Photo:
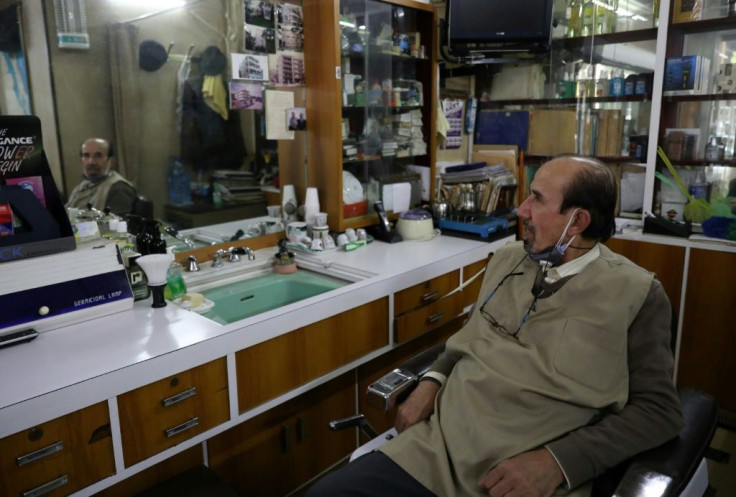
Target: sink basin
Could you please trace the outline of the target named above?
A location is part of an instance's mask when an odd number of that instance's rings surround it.
[[[299,269],[296,273],[288,274],[280,274],[271,272],[201,290],[191,289],[200,293],[208,300],[214,303],[214,307],[201,315],[221,324],[227,324],[327,292],[351,283],[351,281],[330,275],[304,269]]]

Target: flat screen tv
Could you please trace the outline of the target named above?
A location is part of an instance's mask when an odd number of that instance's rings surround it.
[[[476,51],[492,51],[510,49],[546,50],[549,46],[552,18],[553,0],[447,0],[447,38],[450,50],[454,53],[466,53]]]

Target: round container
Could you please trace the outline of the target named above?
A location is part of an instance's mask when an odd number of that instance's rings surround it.
[[[432,217],[426,210],[420,209],[406,211],[401,213],[397,221],[396,226],[397,232],[401,235],[404,240],[418,240],[430,238],[434,236],[434,227]]]

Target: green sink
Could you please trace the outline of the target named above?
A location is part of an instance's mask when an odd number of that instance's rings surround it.
[[[301,269],[295,273],[289,274],[270,273],[242,280],[201,291],[202,295],[208,300],[214,303],[214,307],[201,315],[221,324],[228,324],[277,308],[339,288],[352,282],[328,275]]]

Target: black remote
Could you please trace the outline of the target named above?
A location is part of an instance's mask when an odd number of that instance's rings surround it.
[[[30,341],[36,338],[40,334],[34,329],[30,328],[13,332],[0,336],[0,348],[14,344],[26,342]]]

